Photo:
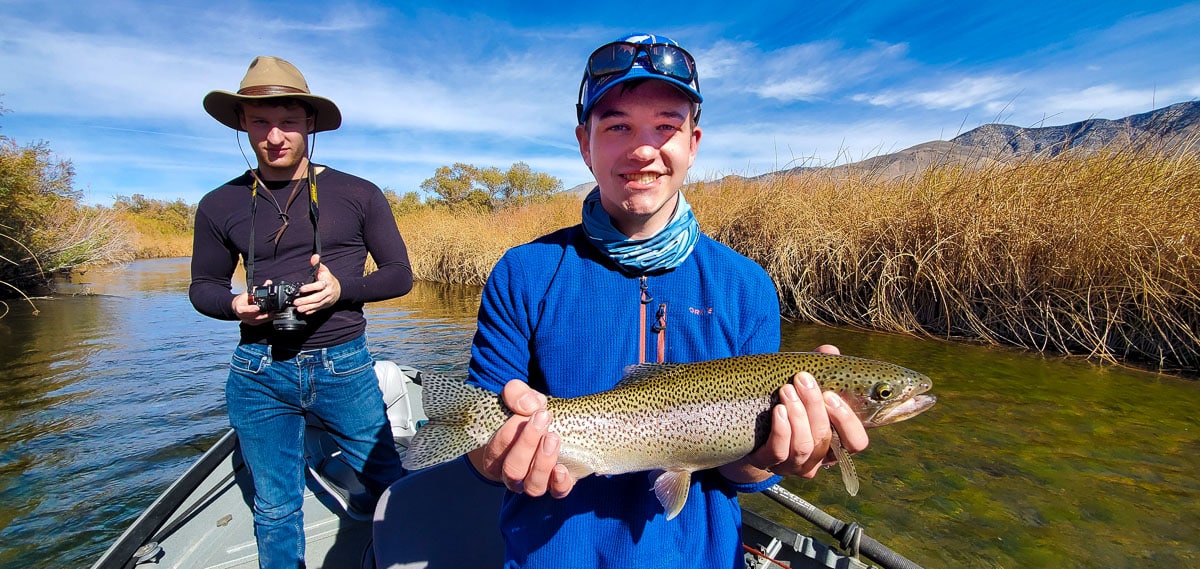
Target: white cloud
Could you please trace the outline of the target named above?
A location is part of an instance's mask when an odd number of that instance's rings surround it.
[[[875,93],[864,93],[851,96],[852,100],[877,106],[894,107],[913,105],[929,109],[960,110],[978,106],[989,106],[994,109],[1019,92],[1017,85],[1018,77],[1011,76],[986,75],[975,77],[963,77],[936,88],[923,90],[917,89],[887,90]]]
[[[759,97],[777,99],[785,102],[805,100],[810,100],[831,90],[833,83],[821,77],[808,76],[789,79],[762,85],[753,90]]]
[[[707,80],[717,80],[721,86],[733,85],[732,90],[786,103],[817,100],[885,72],[891,74],[909,65],[902,61],[908,53],[907,43],[890,44],[882,42],[872,42],[864,49],[847,49],[840,42],[828,41],[813,42],[764,51],[758,46],[748,42],[735,42],[719,41],[711,48],[697,53],[701,75],[701,86]]]
[[[1194,98],[1199,94],[1195,88],[1190,89],[1185,86],[1165,86],[1160,89],[1132,89],[1113,84],[1101,84],[1077,90],[1057,92],[1041,99],[1040,104],[1047,112],[1074,117],[1093,118],[1115,118],[1148,111],[1166,104]]]
[[[921,124],[920,120],[870,118],[841,120],[836,118],[818,119],[796,116],[787,121],[709,125],[704,132],[700,153],[691,175],[696,179],[709,179],[731,174],[751,176],[799,166],[830,166],[894,152],[913,145],[944,137],[936,124]]]

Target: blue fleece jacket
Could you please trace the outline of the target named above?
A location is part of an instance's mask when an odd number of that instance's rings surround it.
[[[472,352],[469,381],[498,392],[511,379],[522,379],[538,390],[556,397],[577,397],[613,388],[626,366],[637,363],[643,347],[646,361],[655,362],[661,350],[665,362],[679,363],[780,350],[779,302],[772,280],[759,265],[706,236],[701,236],[692,254],[678,269],[644,278],[625,274],[588,244],[580,226],[559,231],[508,251],[494,268],[484,290]],[[757,492],[778,481],[778,476],[755,485],[736,485],[713,470],[695,473],[687,503],[678,517],[668,521],[652,490],[648,472],[611,476],[587,476],[563,499],[506,493],[499,521],[507,546],[507,567],[599,568],[741,567],[739,492]]]

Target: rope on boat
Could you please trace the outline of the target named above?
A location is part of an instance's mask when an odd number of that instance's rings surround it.
[[[840,539],[840,547],[854,558],[858,558],[860,553],[861,540],[864,535],[863,527],[856,522],[850,522],[844,529],[843,534]]]
[[[792,569],[787,565],[785,565],[779,561],[763,552],[748,545],[744,544],[742,546],[744,550],[759,558],[785,569]]]

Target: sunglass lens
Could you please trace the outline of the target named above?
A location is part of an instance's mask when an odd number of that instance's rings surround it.
[[[614,43],[602,47],[594,52],[589,60],[589,70],[592,76],[596,77],[623,72],[631,68],[637,53],[637,47],[631,44]]]
[[[691,57],[685,52],[673,46],[663,45],[655,45],[649,49],[650,61],[657,72],[684,81],[691,81],[694,76],[694,63]]]

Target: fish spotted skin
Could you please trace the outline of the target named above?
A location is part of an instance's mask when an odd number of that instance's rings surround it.
[[[802,370],[811,373],[823,389],[838,392],[867,428],[903,421],[933,406],[935,397],[925,394],[933,384],[926,376],[898,365],[850,356],[815,353],[787,352],[742,356],[682,364],[639,364],[626,369],[625,377],[611,390],[574,398],[548,398],[547,408],[553,416],[548,429],[560,438],[559,460],[578,479],[593,473],[607,475],[650,470],[663,470],[654,487],[670,519],[683,507],[692,472],[726,464],[743,457],[765,442],[770,432],[772,407],[779,402],[779,389]],[[407,469],[426,468],[452,459],[484,445],[511,414],[503,405],[498,394],[448,377],[424,375],[424,410],[430,421],[418,430],[403,460]],[[851,464],[843,464],[843,476],[852,494],[858,489]]]

